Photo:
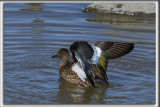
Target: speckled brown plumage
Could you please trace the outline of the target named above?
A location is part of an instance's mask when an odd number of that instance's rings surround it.
[[[87,79],[86,78],[86,82],[84,82],[78,77],[77,73],[73,71],[69,65],[63,65],[61,66],[60,66],[59,70],[61,77],[68,81],[69,82],[75,84],[79,84],[85,87],[90,87],[91,85]]]

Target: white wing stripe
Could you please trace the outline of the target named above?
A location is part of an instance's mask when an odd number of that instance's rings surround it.
[[[86,81],[85,78],[87,78],[85,73],[79,66],[77,62],[76,64],[72,66],[72,70],[77,73],[78,77],[79,76],[81,80],[85,82]]]
[[[94,53],[91,60],[93,64],[97,64],[99,61],[99,60],[101,53],[101,49],[100,48],[96,46],[92,46]]]

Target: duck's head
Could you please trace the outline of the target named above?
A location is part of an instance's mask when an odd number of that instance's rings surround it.
[[[55,55],[50,58],[60,58],[62,60],[69,60],[70,59],[70,55],[68,50],[69,49],[61,48],[56,55]]]

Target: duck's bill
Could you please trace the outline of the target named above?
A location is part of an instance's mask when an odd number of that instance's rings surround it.
[[[55,55],[50,58],[59,58],[57,57],[59,56]]]

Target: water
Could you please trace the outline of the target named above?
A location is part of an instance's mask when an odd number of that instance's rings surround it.
[[[155,27],[155,20],[140,20],[124,21],[114,20],[114,17],[109,21],[102,16],[82,12],[85,7],[89,5],[84,3],[79,4],[67,3],[55,3],[35,4],[13,3],[15,4],[7,3],[4,6],[4,104],[155,104]],[[60,62],[60,59],[51,59],[51,56],[57,53],[60,48],[69,48],[70,44],[76,41],[79,41],[84,40],[90,43],[97,41],[122,41],[135,43],[135,49],[129,54],[120,58],[109,61],[108,70],[109,82],[111,86],[109,87],[102,86],[98,88],[84,88],[84,87],[71,84],[60,78],[58,70]]]

